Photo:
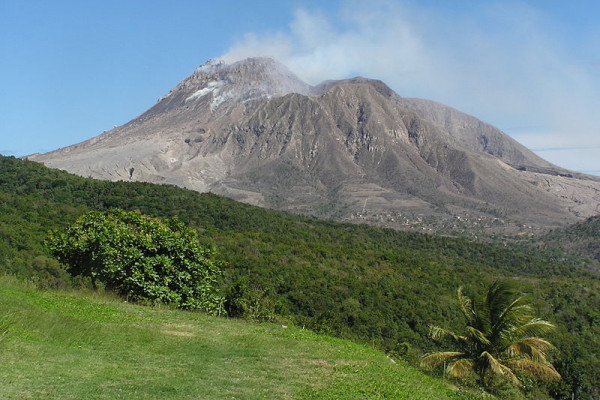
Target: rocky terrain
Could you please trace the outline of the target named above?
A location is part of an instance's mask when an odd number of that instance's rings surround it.
[[[451,233],[490,234],[527,234],[570,223],[600,213],[600,178],[574,173],[548,163],[494,127],[449,107],[427,100],[400,97],[382,82],[358,77],[340,81],[328,81],[314,87],[303,82],[280,64],[268,58],[253,58],[230,64],[210,60],[158,101],[152,108],[128,123],[84,142],[48,153],[31,155],[29,159],[83,176],[109,180],[129,180],[171,184],[203,192],[209,191],[261,206],[333,219],[371,223],[401,229],[417,229]]]

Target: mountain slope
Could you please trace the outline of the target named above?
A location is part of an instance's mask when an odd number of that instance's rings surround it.
[[[42,155],[32,155],[30,159],[84,176],[113,180],[135,180],[173,184],[203,192],[210,191],[252,204],[318,216],[370,222],[397,228],[407,227],[430,217],[435,228],[455,229],[457,220],[492,231],[511,231],[521,226],[545,227],[563,225],[600,212],[600,179],[570,172],[546,162],[492,126],[445,106],[426,100],[401,98],[382,82],[363,78],[326,82],[315,87],[303,83],[283,66],[270,59],[254,58],[228,65],[215,62],[206,63],[147,111],[127,124],[82,143]]]

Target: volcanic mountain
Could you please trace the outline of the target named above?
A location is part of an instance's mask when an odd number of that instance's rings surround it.
[[[457,231],[466,224],[491,230],[509,228],[530,229],[558,226],[600,213],[600,178],[568,171],[548,163],[494,127],[449,107],[427,100],[400,97],[381,81],[362,78],[325,82],[317,86],[305,84],[284,66],[269,58],[251,58],[230,64],[214,61],[204,64],[144,113],[130,122],[84,142],[45,154],[33,154],[29,159],[83,176],[109,180],[128,180],[172,184],[203,192],[209,191],[260,206],[329,218],[369,222],[397,228],[416,226]]]

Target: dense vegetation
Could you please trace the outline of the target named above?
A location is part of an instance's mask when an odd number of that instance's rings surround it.
[[[590,267],[600,271],[600,214],[581,222],[575,224],[565,229],[552,231],[544,237],[542,244],[548,246],[561,249],[571,253],[584,255],[591,259],[588,263]]]
[[[63,230],[88,210],[102,211],[115,207],[164,218],[178,216],[180,220],[198,230],[203,247],[216,247],[226,265],[223,292],[230,315],[256,319],[275,319],[376,346],[414,362],[421,353],[435,349],[436,344],[426,339],[429,323],[459,330],[460,316],[455,301],[455,290],[462,285],[473,291],[480,291],[498,278],[508,277],[518,282],[522,290],[529,293],[540,316],[559,326],[550,338],[559,350],[552,361],[564,379],[548,387],[557,398],[567,397],[573,392],[581,399],[597,396],[600,380],[600,283],[594,272],[582,267],[587,264],[552,248],[476,243],[458,239],[394,231],[359,225],[340,224],[261,209],[209,194],[201,194],[178,188],[139,183],[93,181],[12,158],[0,157],[0,265],[6,272],[35,279],[40,285],[61,286],[83,283],[71,278],[41,244],[51,229]],[[524,389],[530,392],[537,390],[532,382],[525,382]]]

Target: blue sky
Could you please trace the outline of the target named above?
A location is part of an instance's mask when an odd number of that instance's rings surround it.
[[[600,13],[600,3],[593,1],[451,1],[374,0],[369,2],[351,0],[329,1],[161,1],[156,0],[100,1],[0,1],[0,154],[20,156],[48,151],[83,141],[136,117],[209,58],[222,58],[231,61],[249,56],[268,55],[280,60],[310,84],[326,79],[339,79],[359,75],[381,79],[402,96],[428,98],[456,108],[493,124],[550,161],[566,168],[600,174],[600,24],[595,20]]]

